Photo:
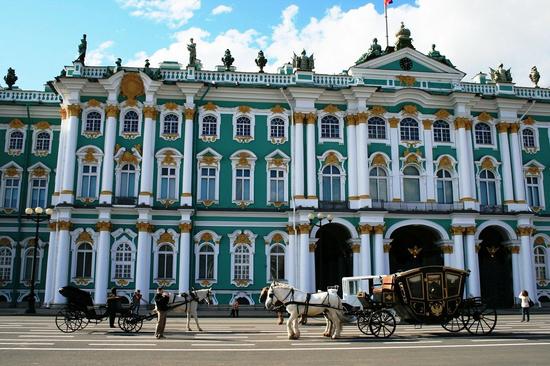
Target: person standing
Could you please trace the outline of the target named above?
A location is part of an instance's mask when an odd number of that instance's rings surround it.
[[[132,301],[133,309],[136,314],[139,314],[139,311],[142,298],[142,295],[139,289],[137,289],[134,293],[132,297]]]
[[[528,291],[527,290],[523,290],[518,296],[518,297],[521,301],[522,317],[522,322],[526,321],[529,322],[530,320],[530,311],[529,313],[530,307],[534,304],[533,302],[529,297]]]
[[[239,304],[237,300],[235,300],[232,305],[231,316],[234,317],[239,317]]]
[[[155,332],[156,339],[165,338],[164,333],[168,308],[169,296],[166,292],[165,294],[163,287],[158,287],[156,294],[154,299],[155,303],[158,320]]]
[[[120,298],[117,294],[117,290],[114,286],[110,292],[107,299],[107,311],[109,316],[109,320],[110,328],[115,328],[115,321],[117,310],[119,310],[120,304]]]

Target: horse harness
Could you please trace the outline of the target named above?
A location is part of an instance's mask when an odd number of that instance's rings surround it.
[[[283,306],[291,305],[304,306],[304,311],[301,315],[303,318],[306,317],[309,309],[312,293],[306,293],[306,298],[304,302],[294,301],[294,288],[291,288],[289,292],[285,298],[280,299],[272,292],[270,296],[279,302],[283,304]],[[321,304],[312,304],[312,306],[321,307],[328,309],[342,310],[340,309],[342,308],[333,306],[330,303],[329,293],[327,292],[325,297]],[[290,299],[289,301],[285,302],[286,299]],[[340,306],[340,300],[338,304]]]

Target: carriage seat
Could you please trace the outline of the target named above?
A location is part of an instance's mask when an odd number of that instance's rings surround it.
[[[374,288],[373,290],[373,294],[378,294],[389,291],[393,291],[394,280],[394,276],[392,275],[387,275],[382,277],[382,284],[379,286]]]

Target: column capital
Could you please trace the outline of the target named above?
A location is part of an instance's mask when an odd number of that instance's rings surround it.
[[[519,129],[520,129],[520,125],[517,123],[510,123],[509,126],[510,133],[518,133]]]
[[[520,252],[520,246],[518,245],[511,245],[509,246],[508,247],[508,248],[512,255],[513,254],[519,254]]]
[[[397,127],[399,123],[399,118],[395,117],[392,117],[388,119],[388,121],[391,129],[392,128],[397,128]]]
[[[294,123],[297,124],[302,124],[304,122],[305,114],[301,112],[295,112],[294,115]]]
[[[506,122],[501,122],[496,125],[496,126],[499,133],[507,133],[510,126],[510,124]]]
[[[451,245],[445,244],[447,245],[441,245],[440,248],[442,253],[445,254],[452,254],[454,251],[454,247]]]
[[[298,230],[299,234],[309,234],[310,232],[310,225],[307,223],[303,223],[298,226]]]
[[[180,233],[190,233],[192,229],[192,224],[189,222],[184,222],[179,224]]]
[[[187,120],[192,120],[194,116],[195,110],[194,108],[185,108],[184,113],[186,121]]]
[[[49,221],[48,226],[49,230],[52,231],[56,231],[58,225],[56,221]]]
[[[528,226],[518,226],[516,230],[517,234],[520,236],[531,236],[535,231],[534,227]]]
[[[366,112],[360,112],[356,114],[356,123],[359,124],[366,123],[368,119],[368,113]]]
[[[157,114],[157,111],[155,107],[153,106],[145,106],[143,109],[143,111],[145,118],[155,119]]]
[[[317,116],[315,112],[311,112],[307,114],[305,118],[306,118],[306,122],[308,125],[311,124],[315,124],[317,119]]]
[[[80,115],[81,109],[80,105],[76,104],[71,104],[67,106],[68,113],[70,117],[74,117],[73,116],[77,117]]]
[[[62,120],[66,119],[68,114],[67,109],[65,108],[60,108],[60,115]]]
[[[476,227],[474,226],[466,226],[465,228],[464,226],[464,231],[466,235],[474,235],[476,231]]]
[[[383,234],[385,229],[384,225],[380,224],[373,227],[373,229],[375,234]]]
[[[466,129],[470,129],[471,127],[471,120],[465,117],[456,117],[454,120],[455,129],[465,128]]]
[[[110,232],[112,228],[112,226],[111,222],[107,221],[100,221],[96,223],[96,230],[101,231],[106,231]]]
[[[422,120],[424,130],[431,130],[432,128],[433,120],[429,119],[426,119]]]
[[[358,229],[361,235],[366,234],[370,234],[370,233],[373,229],[373,227],[371,225],[367,224],[360,224],[358,227]]]
[[[350,114],[345,117],[346,121],[346,125],[349,126],[355,126],[357,124],[356,115],[352,114]]]
[[[389,253],[391,249],[391,244],[389,243],[384,243],[383,245],[383,249],[384,253]]]
[[[451,226],[450,229],[450,233],[453,235],[462,235],[465,230],[465,228],[461,226]]]
[[[288,225],[287,224],[286,229],[289,235],[295,235],[296,233],[296,231],[293,225]],[[298,228],[299,227],[295,228],[298,229]]]
[[[57,223],[59,230],[63,231],[63,230],[67,231],[71,230],[72,226],[72,224],[70,221],[66,221],[63,220],[59,221]]]
[[[315,252],[317,245],[316,243],[309,243],[309,252]]]
[[[359,253],[361,252],[361,248],[360,244],[352,244],[351,247],[353,253]]]
[[[112,117],[116,118],[118,116],[119,110],[118,106],[114,105],[108,105],[105,109],[105,110],[107,117]]]
[[[146,222],[139,222],[135,224],[138,231],[139,232],[153,232],[154,228],[150,223]]]

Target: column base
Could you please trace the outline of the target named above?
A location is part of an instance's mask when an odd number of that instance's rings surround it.
[[[530,209],[527,203],[520,203],[514,202],[516,203],[507,203],[506,205],[508,209],[509,212],[521,212],[530,211]]]
[[[100,194],[100,196],[99,200],[100,204],[105,204],[109,205],[112,204],[112,195],[110,194]]]

